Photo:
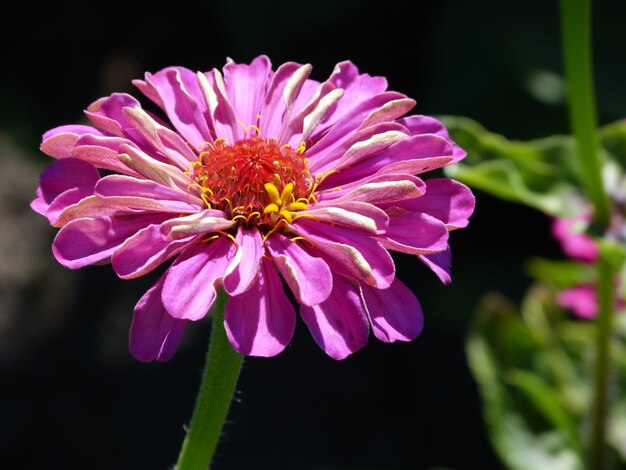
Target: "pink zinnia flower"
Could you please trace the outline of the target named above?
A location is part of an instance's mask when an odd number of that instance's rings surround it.
[[[230,297],[225,308],[225,330],[234,349],[245,355],[272,356],[284,350],[294,332],[296,313],[283,288],[282,277],[299,305],[300,314],[319,346],[333,358],[342,359],[366,344],[369,328],[382,342],[409,341],[422,330],[422,313],[415,295],[397,278],[389,249],[416,255],[445,282],[450,282],[448,231],[466,226],[475,202],[470,190],[454,180],[437,178],[424,181],[414,176],[453,163],[465,156],[436,119],[418,115],[400,118],[416,104],[405,96],[388,90],[385,78],[361,74],[351,62],[339,62],[329,79],[321,83],[308,78],[312,66],[286,62],[274,72],[267,57],[260,56],[247,65],[228,61],[221,72],[196,73],[182,67],[169,67],[133,83],[164,112],[164,120],[143,109],[135,97],[117,93],[91,104],[85,112],[92,125],[58,126],[44,135],[41,150],[58,160],[43,172],[33,208],[60,229],[53,243],[53,254],[62,265],[74,269],[88,265],[109,263],[123,280],[142,276],[173,257],[173,263],[136,305],[130,333],[130,350],[139,360],[168,360],[178,345],[186,322],[204,318],[222,286]]]

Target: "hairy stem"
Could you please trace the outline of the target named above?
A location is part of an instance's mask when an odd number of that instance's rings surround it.
[[[218,295],[213,311],[214,317],[206,363],[198,395],[190,424],[176,466],[176,470],[206,470],[211,462],[224,423],[232,400],[243,360],[243,356],[235,352],[229,344],[223,325],[224,311],[227,295],[221,290]]]

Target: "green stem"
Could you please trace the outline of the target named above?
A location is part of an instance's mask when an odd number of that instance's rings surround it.
[[[597,330],[594,387],[594,400],[591,420],[590,469],[599,470],[607,468],[606,437],[606,421],[609,405],[609,379],[611,372],[610,348],[612,337],[614,312],[613,307],[615,288],[614,278],[616,274],[613,263],[608,253],[601,250],[601,256],[598,264],[599,274],[597,293],[599,312],[596,322]]]
[[[575,136],[579,163],[581,182],[594,208],[594,219],[603,231],[610,225],[611,207],[602,179],[602,163],[596,130],[597,120],[593,84],[591,54],[591,0],[560,0],[562,41],[571,125]],[[596,322],[596,354],[594,372],[594,389],[591,425],[589,456],[589,468],[596,470],[606,469],[607,464],[606,433],[609,402],[608,392],[611,369],[610,349],[613,327],[614,278],[616,271],[613,265],[611,255],[601,243],[601,253],[598,268],[597,296],[599,312]]]
[[[595,221],[604,227],[608,226],[610,218],[610,204],[602,180],[602,163],[598,149],[598,141],[596,131],[597,120],[593,87],[591,52],[591,15],[590,0],[560,0],[562,44],[564,57],[570,119],[576,141],[579,158],[581,182],[595,210]]]
[[[214,317],[206,363],[195,407],[179,457],[176,467],[177,470],[206,470],[211,462],[217,443],[231,403],[243,361],[243,356],[234,351],[228,341],[223,324],[224,314],[224,308],[227,298],[226,294],[220,289],[213,311]]]

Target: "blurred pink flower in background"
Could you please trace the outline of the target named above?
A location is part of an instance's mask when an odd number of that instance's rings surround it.
[[[143,276],[173,258],[173,262],[136,305],[130,333],[130,350],[139,360],[167,360],[173,355],[187,322],[202,319],[214,303],[218,288],[230,295],[225,308],[225,327],[232,348],[245,355],[272,356],[282,351],[292,338],[296,317],[294,306],[284,291],[283,282],[291,289],[301,316],[318,345],[333,358],[342,359],[366,344],[370,328],[377,338],[386,342],[413,340],[422,330],[422,311],[415,296],[395,275],[395,266],[388,249],[416,255],[446,283],[450,281],[449,231],[467,226],[475,198],[464,185],[446,178],[423,180],[415,176],[453,163],[465,157],[436,119],[417,115],[401,117],[414,107],[414,101],[397,92],[388,91],[385,78],[361,74],[351,62],[340,62],[326,82],[308,79],[312,66],[288,62],[273,70],[266,56],[257,57],[248,65],[228,61],[223,69],[198,74],[181,67],[169,67],[133,83],[164,112],[162,118],[144,110],[136,99],[126,94],[114,94],[90,104],[85,113],[92,125],[63,125],[44,134],[41,150],[57,160],[44,171],[32,207],[60,229],[52,245],[55,258],[71,270],[88,265],[109,263],[123,280]]]
[[[557,295],[557,303],[562,307],[570,310],[579,318],[588,320],[595,318],[598,312],[598,307],[596,295],[596,287],[592,284],[583,284],[560,291]]]
[[[585,233],[592,219],[591,212],[587,212],[568,218],[558,218],[554,220],[552,227],[552,235],[560,244],[565,254],[569,257],[575,260],[587,263],[594,263],[598,260],[599,252],[596,242]]]
[[[552,227],[552,234],[559,243],[567,256],[577,261],[588,264],[594,264],[599,259],[599,248],[597,244],[586,232],[591,222],[592,217],[590,212],[586,212],[579,215],[567,218],[559,218],[554,220]],[[595,318],[598,312],[598,308],[595,285],[591,283],[584,283],[560,291],[557,295],[557,303],[562,307],[570,310],[579,318],[588,320]],[[615,309],[621,309],[626,306],[626,302],[618,293],[615,303]],[[619,286],[619,277],[616,282]]]

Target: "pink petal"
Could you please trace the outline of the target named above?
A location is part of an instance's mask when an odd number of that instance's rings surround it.
[[[198,150],[203,143],[212,139],[208,126],[208,113],[203,94],[198,83],[197,75],[188,69],[181,67],[168,67],[154,74],[146,73],[145,82],[139,81],[132,82],[137,86],[150,98],[154,100],[166,113],[176,130]]]
[[[118,151],[122,145],[132,146],[135,144],[126,138],[107,136],[97,136],[88,134],[81,137],[77,140],[71,154],[74,157],[91,163],[97,167],[133,176],[138,176],[138,173],[133,170],[118,159]]]
[[[412,135],[425,134],[436,134],[448,140],[453,147],[452,159],[451,164],[461,160],[466,157],[466,152],[452,141],[446,129],[441,122],[434,118],[429,116],[419,115],[414,115],[398,120],[409,129]]]
[[[446,250],[436,253],[425,255],[419,255],[420,260],[424,262],[439,278],[445,285],[451,283],[451,268],[452,256],[450,246]]]
[[[236,239],[241,251],[241,260],[231,273],[224,278],[224,290],[231,296],[236,296],[241,294],[250,288],[259,271],[264,250],[262,238],[257,228],[253,226],[247,228],[242,225],[238,229]]]
[[[409,98],[399,98],[388,103],[384,106],[372,112],[361,125],[360,128],[364,128],[384,122],[393,121],[410,111],[415,105],[415,101]]]
[[[111,260],[113,269],[120,278],[125,279],[130,279],[142,276],[151,271],[168,259],[179,253],[183,248],[193,240],[193,237],[189,237],[178,240],[166,240],[161,233],[161,229],[160,225],[153,224],[146,227],[127,239],[114,253]]]
[[[176,214],[179,213],[180,207],[175,205],[171,207],[167,205],[167,202],[162,203],[153,199],[137,197],[110,197],[104,198],[97,196],[89,196],[63,210],[54,223],[54,226],[61,227],[76,219],[85,218],[97,218],[101,216],[113,216],[121,218],[133,217],[138,214],[157,216],[162,220],[172,217],[172,213]]]
[[[257,279],[245,293],[237,296],[231,297],[226,304],[224,324],[229,341],[235,350],[242,354],[254,356],[270,357],[282,352],[291,339],[295,328],[295,310],[285,294],[280,280],[271,262],[263,257]]]
[[[211,124],[216,136],[220,138],[224,138],[226,142],[231,144],[243,138],[244,133],[244,129],[237,121],[237,117],[231,104],[228,99],[224,83],[223,78],[218,70],[214,69],[204,74],[199,72],[197,75],[198,82],[203,93],[208,108]]]
[[[266,243],[276,267],[292,290],[297,301],[301,304],[309,306],[319,304],[328,298],[332,289],[332,275],[327,263],[321,258],[312,256],[296,243],[281,235],[275,234],[268,238]]]
[[[343,154],[336,151],[345,145],[345,141],[349,140],[351,145],[355,143],[352,138],[356,132],[372,133],[364,129],[358,129],[361,125],[371,114],[395,101],[404,99],[406,96],[395,92],[385,92],[374,96],[361,102],[351,109],[330,128],[327,133],[320,137],[310,148],[307,154],[311,159],[312,164],[311,169],[315,172],[320,171],[315,165],[316,159],[322,159],[326,155],[334,155],[334,159],[339,157]],[[397,123],[392,126],[401,129],[406,129]],[[388,128],[389,124],[385,123],[383,128]],[[314,133],[314,140],[317,134]]]
[[[330,265],[332,270],[336,269],[342,274],[353,277],[373,286],[380,288],[388,287],[394,279],[395,271],[393,260],[385,248],[381,245],[368,234],[337,226],[329,227],[325,224],[317,223],[306,220],[302,220],[297,226],[298,234],[313,243],[311,252],[320,256]]]
[[[348,61],[344,61],[337,64],[328,81],[337,87],[344,90],[344,95],[331,112],[326,117],[322,125],[316,129],[316,135],[321,135],[346,114],[364,101],[382,93],[387,89],[387,80],[383,77],[373,77],[367,74],[359,74],[358,68],[352,63]]]
[[[130,218],[118,218],[107,216],[96,218],[80,218],[70,222],[61,229],[56,236],[52,247],[53,253],[59,263],[71,269],[75,269],[108,260],[115,250],[128,238],[148,225],[163,222],[163,215],[151,215],[140,215]]]
[[[127,145],[122,145],[119,150],[118,158],[132,170],[146,178],[172,188],[178,188],[184,190],[193,182],[189,176],[176,166],[159,161],[146,153],[135,147]]]
[[[388,166],[407,161],[438,157],[446,157],[451,158],[453,148],[451,144],[442,137],[434,135],[421,135],[404,138],[402,133],[392,132],[388,145],[378,144],[371,144],[380,146],[380,152],[376,147],[373,151],[355,152],[350,156],[343,156],[336,164],[335,169],[343,170],[331,176],[334,185],[341,185],[371,175]]]
[[[139,360],[146,362],[154,360],[161,361],[167,361],[172,357],[182,338],[186,321],[173,318],[166,311],[161,300],[161,293],[163,285],[164,275],[140,299],[135,308],[129,336],[129,344],[132,355]]]
[[[312,209],[301,212],[302,216],[311,217],[318,221],[341,226],[374,234],[382,234],[386,230],[389,220],[387,214],[381,209],[370,203],[357,201],[331,201],[327,204],[315,204]]]
[[[66,207],[75,203],[87,196],[93,194],[93,189],[100,176],[96,168],[91,164],[72,158],[65,158],[54,162],[45,169],[40,176],[37,197],[30,206],[41,214],[55,220],[60,212]],[[50,205],[62,195],[66,194],[62,204],[57,203],[54,209],[54,214],[49,214]]]
[[[94,135],[99,136],[103,134],[100,131],[92,127],[83,125],[65,125],[53,129],[47,132],[43,136],[42,143],[40,147],[41,151],[54,158],[64,158],[71,157],[73,148],[80,137],[86,135]]]
[[[216,298],[216,290],[220,285],[224,276],[230,272],[230,266],[237,250],[235,244],[225,236],[209,242],[195,242],[183,251],[168,270],[163,287],[162,298],[165,307],[172,317],[189,320],[199,320],[205,316]]]
[[[419,197],[423,195],[426,189],[425,183],[420,179],[414,176],[407,174],[386,174],[384,175],[376,175],[365,180],[358,181],[353,184],[347,184],[340,188],[326,189],[320,192],[319,200],[321,206],[333,206],[338,203],[349,202],[361,202],[378,205],[379,204],[390,203]]]
[[[311,135],[319,125],[325,117],[327,113],[340,99],[343,94],[343,90],[337,89],[331,84],[326,82],[316,87],[309,102],[304,101],[305,96],[309,95],[305,89],[306,85],[311,86],[314,82],[311,80],[307,80],[299,96],[294,105],[295,110],[281,137],[281,142],[287,143],[293,148],[297,148],[301,142],[305,142],[309,141]]]
[[[302,65],[292,62],[288,62],[280,66],[274,74],[270,83],[262,105],[260,113],[261,117],[259,124],[262,136],[280,139],[283,131],[288,123],[296,100],[301,89],[311,71],[311,65]]]
[[[409,174],[416,175],[442,168],[448,165],[452,162],[452,157],[448,156],[444,156],[440,157],[428,157],[398,161],[385,166],[377,171],[374,175],[405,174]]]
[[[330,83],[322,84],[316,80],[308,78],[302,83],[300,90],[294,100],[289,121],[291,121],[297,116],[306,108],[310,106],[314,106],[313,103],[317,101],[316,94],[321,93],[325,94],[330,89],[335,89],[336,87]],[[308,68],[308,65],[303,66]]]
[[[184,140],[175,132],[155,121],[150,115],[140,108],[124,108],[124,114],[128,121],[133,127],[152,148],[164,156],[163,160],[167,163],[173,164],[184,170],[188,169],[189,162],[197,160],[197,156],[190,148]]]
[[[181,213],[194,212],[200,210],[204,206],[204,202],[197,196],[187,191],[163,185],[153,181],[121,175],[110,175],[101,179],[96,186],[95,193],[101,197],[135,197],[153,199],[171,207],[176,206]]]
[[[406,139],[407,135],[403,132],[395,130],[389,131],[373,135],[369,139],[357,142],[350,147],[340,158],[335,159],[332,163],[332,169],[351,171],[353,167],[361,162],[371,162],[367,166],[372,169],[366,174],[373,174],[375,171],[392,162],[381,160],[385,150],[397,143]]]
[[[128,94],[124,93],[114,93],[109,96],[99,99],[90,105],[85,112],[88,118],[100,129],[113,136],[129,138],[133,142],[142,146],[149,144],[127,118],[126,110],[135,108],[140,109],[141,105],[135,98]]]
[[[469,222],[469,218],[473,212],[475,205],[475,199],[471,191],[464,185],[456,181],[449,179],[431,179],[426,182],[426,192],[420,197],[401,202],[398,206],[413,212],[423,212],[443,222],[449,230],[466,227]]]
[[[361,286],[371,325],[375,336],[380,340],[385,342],[410,341],[414,339],[421,333],[423,326],[423,317],[421,307],[413,292],[396,278],[391,286],[385,289],[376,289],[365,285]]]
[[[84,186],[76,188],[69,189],[58,196],[54,200],[45,210],[45,214],[37,210],[36,207],[42,207],[38,204],[31,204],[32,208],[46,216],[52,226],[59,227],[58,222],[61,215],[67,209],[77,204],[84,199],[91,197],[93,194],[93,187]],[[33,203],[37,203],[36,199]]]
[[[406,128],[394,122],[387,122],[368,127],[364,129],[360,129],[347,135],[342,139],[336,142],[329,143],[328,147],[321,147],[314,142],[312,146],[307,149],[306,155],[310,160],[309,169],[314,175],[320,172],[324,173],[334,169],[337,160],[348,153],[352,149],[357,148],[365,142],[371,142],[376,136],[383,135],[404,135],[404,138],[408,137],[408,132]]]
[[[382,244],[387,248],[402,252],[418,255],[437,253],[446,249],[448,245],[448,231],[445,225],[440,221],[426,214],[409,212],[402,209],[393,208],[386,211],[390,217],[390,222],[384,236],[380,239]]]
[[[225,214],[218,210],[207,209],[201,212],[196,213],[171,219],[163,223],[161,228],[161,232],[166,239],[173,240],[183,238],[194,235],[209,234],[232,227],[236,222],[225,218]]]
[[[349,355],[366,345],[369,331],[367,317],[359,291],[353,284],[341,276],[335,276],[333,290],[330,296],[322,303],[311,307],[303,305],[300,310],[300,315],[308,327],[316,343],[331,357],[338,360],[344,359]]]
[[[268,58],[262,55],[254,59],[249,65],[245,64],[237,64],[233,62],[227,63],[223,69],[225,88],[230,102],[238,119],[246,126],[258,124],[258,116],[272,73],[271,64]]]

